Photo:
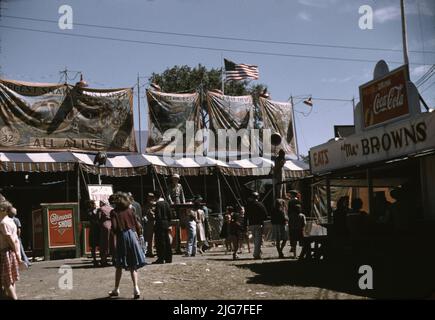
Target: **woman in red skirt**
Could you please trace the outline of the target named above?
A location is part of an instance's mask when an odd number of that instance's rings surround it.
[[[12,205],[6,201],[2,201],[0,204],[0,279],[1,285],[4,289],[8,297],[14,300],[17,299],[15,284],[19,279],[19,266],[22,264],[20,252],[20,245],[17,233],[17,228],[13,220],[8,215],[8,210]]]

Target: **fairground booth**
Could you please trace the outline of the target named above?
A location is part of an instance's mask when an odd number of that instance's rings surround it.
[[[408,66],[403,66],[390,72],[384,62],[380,62],[376,67],[373,81],[360,86],[360,100],[354,111],[354,131],[350,134],[337,136],[326,143],[310,149],[310,169],[316,180],[313,186],[325,190],[316,192],[326,205],[319,206],[320,214],[327,217],[327,221],[332,222],[332,214],[339,197],[348,195],[352,198],[361,198],[363,202],[362,209],[379,220],[385,219],[385,202],[406,201],[412,209],[404,219],[409,222],[417,219],[435,220],[435,113],[422,101],[417,89],[409,79]],[[391,194],[392,189],[401,191],[392,193],[401,199],[394,199]]]
[[[142,204],[148,192],[159,188],[166,197],[170,175],[178,173],[188,202],[199,194],[211,209],[211,238],[218,238],[222,214],[226,205],[244,204],[248,194],[254,190],[261,191],[262,199],[271,203],[271,168],[274,160],[270,153],[281,147],[287,152],[284,174],[288,181],[308,175],[308,165],[295,159],[293,150],[292,112],[291,105],[261,98],[255,106],[251,96],[233,97],[214,92],[197,92],[190,94],[170,94],[151,89],[147,90],[149,122],[146,153],[138,152],[133,120],[133,88],[105,89],[91,89],[81,85],[32,83],[0,79],[0,192],[17,208],[22,227],[23,245],[31,256],[42,256],[46,259],[70,256],[79,256],[89,252],[86,204],[88,200],[107,199],[110,194],[117,191],[131,192],[136,200]],[[268,152],[256,136],[250,137],[258,122],[253,114],[261,114],[262,127],[283,138]],[[219,130],[243,130],[234,146],[228,140],[223,155],[211,138]],[[185,238],[185,230],[178,230],[178,237]],[[260,147],[260,152],[252,152],[252,144]]]
[[[360,86],[360,101],[354,110],[354,127],[347,126],[343,132],[327,142],[310,149],[310,165],[312,176],[312,186],[315,211],[324,221],[332,249],[350,250],[350,254],[364,251],[372,256],[385,257],[393,256],[397,258],[388,260],[392,270],[411,264],[423,273],[433,261],[433,254],[435,210],[435,112],[429,108],[420,96],[416,87],[410,80],[407,64],[391,71],[383,60],[376,65],[373,80]],[[341,221],[336,210],[341,197],[349,197],[349,206],[357,207],[348,211],[345,233],[337,230]],[[361,199],[362,205],[358,204],[357,198]],[[355,209],[361,213],[355,216]],[[411,257],[411,261],[404,257]]]

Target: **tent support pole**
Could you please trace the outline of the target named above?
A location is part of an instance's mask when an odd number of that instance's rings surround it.
[[[241,204],[237,197],[236,193],[235,193],[231,187],[230,183],[228,181],[223,174],[222,176],[226,184],[230,190],[238,205],[241,206]]]
[[[206,174],[204,170],[204,172],[204,199],[207,200],[207,187]]]
[[[293,95],[292,97],[291,95],[290,99],[292,108],[292,119],[293,123],[292,124],[294,140],[295,140],[295,146],[297,158],[297,160],[300,160],[299,149],[297,136],[296,121],[294,109]]]
[[[76,180],[77,186],[77,194],[78,212],[78,217],[80,221],[80,198],[81,194],[80,189],[80,172],[81,174],[80,166],[81,165],[77,164],[77,168],[76,173],[77,171],[76,177],[77,175],[77,182]]]
[[[222,210],[222,199],[220,183],[220,172],[218,168],[217,171],[217,182],[218,190],[219,206],[219,213],[223,213]]]
[[[373,207],[374,203],[373,192],[373,181],[372,170],[369,168],[368,167],[366,174],[367,178],[368,192],[368,206],[369,214],[373,214]]]
[[[330,183],[330,179],[328,175],[326,178],[326,205],[327,211],[328,223],[332,223],[332,216],[331,199],[331,194]]]
[[[66,182],[65,180],[66,186],[66,202],[69,202],[70,200],[70,194],[69,177],[69,171],[66,171]]]
[[[156,184],[154,174],[154,166],[151,166],[150,172],[152,177],[153,191],[156,190]]]
[[[143,208],[144,204],[143,202],[144,200],[144,194],[143,181],[143,177],[141,173],[140,178],[140,190],[141,198],[140,202]]]

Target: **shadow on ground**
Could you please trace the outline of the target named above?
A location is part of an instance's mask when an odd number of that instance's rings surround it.
[[[362,259],[357,260],[345,259],[330,261],[306,261],[286,260],[257,262],[235,265],[240,268],[247,268],[257,275],[247,279],[247,283],[275,286],[292,285],[292,286],[313,287],[356,295],[363,297],[383,299],[422,299],[430,297],[435,291],[435,284],[433,263],[424,265],[412,259],[405,259],[384,257],[370,260]],[[373,271],[373,289],[362,290],[359,286],[360,278],[364,275],[359,273],[359,268],[363,265],[370,265]],[[318,299],[322,298],[322,290],[320,290]]]

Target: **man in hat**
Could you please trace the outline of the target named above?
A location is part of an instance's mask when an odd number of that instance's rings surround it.
[[[263,203],[259,201],[259,196],[258,192],[253,192],[252,197],[248,203],[246,209],[246,213],[245,217],[246,221],[246,226],[249,226],[253,234],[254,240],[254,251],[253,253],[254,259],[261,259],[261,249],[263,232],[263,228],[264,222],[267,218],[268,215],[267,210]]]
[[[290,190],[289,192],[290,198],[288,202],[287,216],[290,217],[296,216],[299,214],[298,207],[299,206],[301,206],[301,203],[298,197],[300,193],[296,190]],[[296,256],[296,247],[291,244],[290,253],[293,253],[294,256]],[[290,227],[289,230],[289,238],[290,240],[291,232]]]
[[[158,259],[153,263],[155,264],[172,263],[172,251],[170,238],[169,234],[171,229],[171,212],[169,203],[162,197],[160,190],[155,190],[154,195],[156,200],[155,211],[155,222],[154,229],[157,252]]]
[[[144,215],[143,220],[144,230],[144,234],[147,244],[146,257],[154,257],[153,250],[154,224],[155,226],[155,195],[152,193],[147,193],[146,200],[144,206]]]
[[[275,199],[284,199],[286,194],[285,189],[285,184],[284,182],[285,180],[283,168],[286,162],[285,155],[285,151],[282,149],[280,149],[278,155],[275,159],[274,161],[274,165],[272,169],[273,171],[273,177],[274,191]]]
[[[168,199],[171,205],[172,204],[178,204],[185,203],[185,198],[184,191],[182,186],[179,182],[181,177],[177,174],[173,174],[171,177],[171,182],[169,186],[169,190]]]

